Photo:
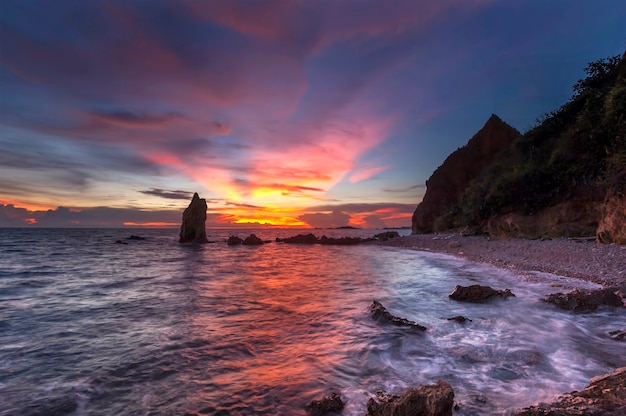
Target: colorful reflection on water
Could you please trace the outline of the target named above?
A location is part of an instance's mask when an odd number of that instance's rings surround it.
[[[537,299],[555,290],[552,283],[532,283],[503,271],[442,256],[374,246],[341,247],[270,244],[258,247],[228,247],[224,242],[230,232],[215,232],[208,238],[221,242],[202,246],[180,245],[167,230],[149,230],[148,239],[123,246],[110,243],[129,233],[124,230],[31,230],[0,234],[0,377],[1,415],[26,414],[119,415],[154,414],[303,414],[306,404],[335,390],[347,401],[344,415],[364,415],[367,399],[380,389],[398,392],[409,386],[445,379],[454,387],[461,415],[500,414],[586,385],[589,378],[626,364],[626,346],[605,335],[626,317],[625,310],[609,309],[579,316],[557,311]],[[446,298],[455,284],[479,283],[511,288],[518,297],[487,305],[461,304]],[[425,334],[383,325],[371,320],[368,308],[374,298],[382,302],[391,312],[428,326]],[[460,325],[445,318],[458,315],[469,316],[473,322]],[[260,238],[285,237],[270,231]],[[572,284],[566,278],[558,284]]]

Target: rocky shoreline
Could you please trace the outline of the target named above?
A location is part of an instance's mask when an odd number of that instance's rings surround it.
[[[570,277],[599,284],[612,289],[603,289],[609,292],[618,289],[615,293],[626,294],[626,246],[611,244],[600,244],[590,239],[578,239],[560,238],[540,240],[514,239],[493,239],[477,236],[466,236],[449,234],[426,234],[405,236],[377,243],[383,245],[451,255],[472,261],[491,264],[525,276],[536,276],[540,278],[541,273]],[[580,392],[563,393],[556,401],[550,404],[544,403],[518,410],[514,414],[522,416],[552,416],[587,414],[620,415],[626,410],[625,392],[626,368],[622,367],[610,374],[600,375],[590,381],[590,385]],[[446,412],[440,414],[452,414],[452,406],[446,405]],[[579,294],[575,291],[566,295],[557,295],[569,297]]]
[[[377,243],[386,246],[401,247],[414,250],[447,254],[472,261],[490,264],[522,274],[528,275],[538,272],[570,277],[596,283],[608,287],[626,288],[626,246],[613,244],[600,244],[588,239],[559,238],[539,240],[533,240],[512,238],[508,239],[494,239],[478,236],[466,236],[450,234],[426,234],[405,236]]]

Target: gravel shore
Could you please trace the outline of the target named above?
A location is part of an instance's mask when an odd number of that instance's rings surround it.
[[[583,239],[572,239],[562,238],[542,240],[510,239],[493,239],[477,236],[463,236],[456,234],[427,234],[425,235],[414,235],[392,239],[380,244],[397,247],[404,247],[409,249],[449,254],[472,261],[488,263],[520,273],[529,272],[541,272],[576,278],[612,287],[626,287],[626,247],[613,244],[606,245]]]

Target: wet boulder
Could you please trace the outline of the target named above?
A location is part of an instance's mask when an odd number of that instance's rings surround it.
[[[233,235],[228,238],[227,243],[229,245],[238,245],[243,243],[243,241],[240,237],[236,236]]]
[[[371,397],[367,404],[367,416],[397,416],[412,415],[435,416],[451,416],[454,404],[454,391],[450,384],[440,380],[436,384],[428,385],[421,385],[417,388],[411,387],[402,395],[393,395],[382,392],[377,392],[377,400]]]
[[[264,244],[263,240],[262,240],[254,234],[250,234],[243,242],[242,244],[245,245],[260,245]]]
[[[344,403],[342,399],[339,395],[335,393],[331,393],[331,394],[319,400],[314,400],[306,406],[305,410],[308,416],[321,416],[325,415],[336,414],[341,411],[344,407]]]
[[[453,291],[448,298],[458,301],[474,303],[484,303],[497,298],[505,299],[511,296],[516,297],[509,289],[499,290],[494,289],[488,286],[477,285],[464,286],[456,285]]]
[[[617,307],[623,307],[622,299],[615,293],[613,289],[605,288],[592,290],[580,289],[576,289],[567,293],[559,293],[551,294],[541,300],[555,305],[561,309],[577,312],[581,312],[592,311],[603,305]]]
[[[194,193],[192,200],[183,213],[179,242],[208,243],[205,226],[207,205],[205,199],[200,199],[197,193]]]
[[[621,367],[608,374],[592,378],[589,385],[583,390],[564,394],[555,402],[551,404],[544,404],[527,407],[519,410],[514,414],[518,416],[553,416],[576,415],[626,415],[626,367]]]
[[[395,316],[388,312],[384,306],[378,301],[374,300],[370,308],[371,315],[376,321],[384,323],[391,324],[397,326],[404,326],[408,327],[422,331],[425,331],[427,328],[413,321]]]

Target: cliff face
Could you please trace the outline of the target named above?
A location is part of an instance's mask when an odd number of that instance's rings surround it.
[[[447,228],[445,221],[442,217],[448,209],[458,203],[464,192],[471,182],[483,172],[493,161],[495,157],[510,146],[512,142],[521,137],[519,132],[504,122],[497,115],[492,115],[485,124],[469,141],[467,145],[453,152],[431,176],[426,183],[427,189],[423,200],[418,206],[413,215],[412,226],[413,233],[428,233]]]
[[[573,98],[560,108],[546,115],[543,121],[521,136],[498,119],[492,118],[465,147],[453,153],[433,174],[427,183],[427,191],[423,201],[417,208],[413,217],[413,233],[453,230],[504,237],[510,236],[532,238],[547,236],[596,236],[599,242],[626,244],[626,187],[624,178],[626,169],[626,54],[590,63],[585,70],[589,76],[575,84]]]

